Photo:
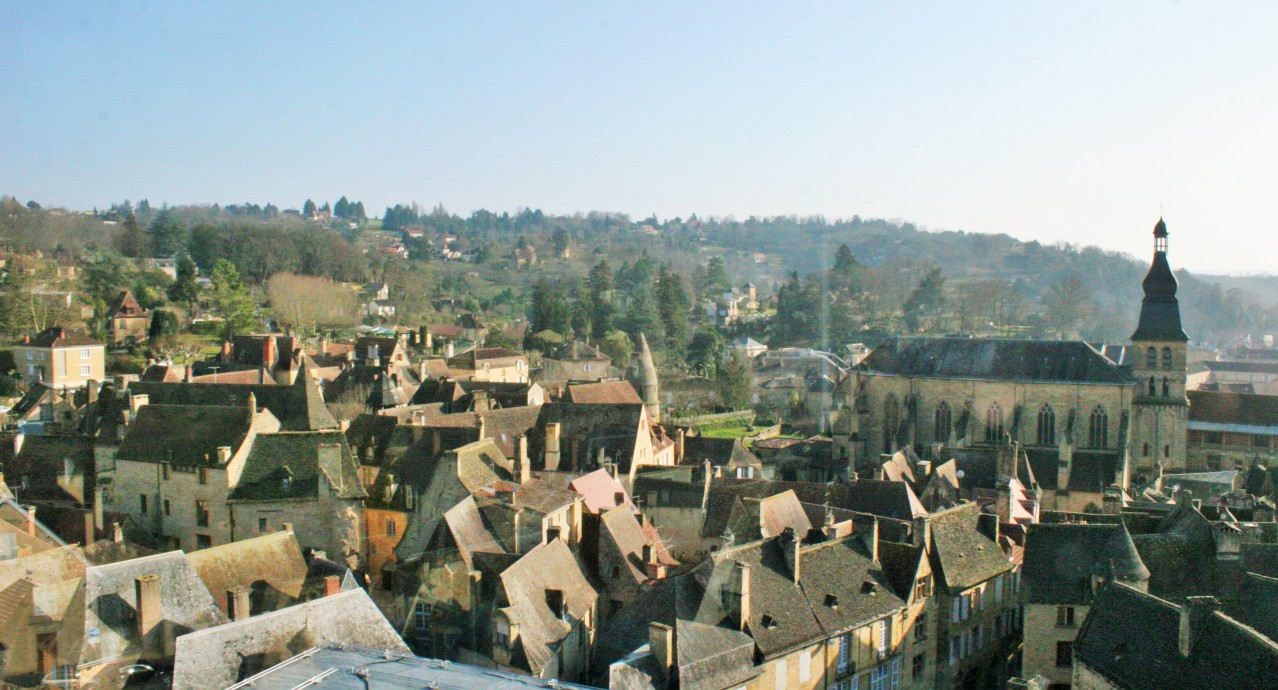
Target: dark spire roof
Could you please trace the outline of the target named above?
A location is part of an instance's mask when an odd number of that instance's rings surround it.
[[[1148,580],[1150,575],[1125,524],[1120,521],[1119,526],[1106,541],[1093,565],[1093,573],[1107,580],[1112,579],[1129,583]]]
[[[1166,239],[1168,234],[1165,222],[1160,218],[1154,230],[1155,252],[1151,266],[1142,284],[1144,293],[1139,323],[1132,337],[1132,341],[1188,341],[1182,328],[1176,295],[1178,284],[1166,258]]]

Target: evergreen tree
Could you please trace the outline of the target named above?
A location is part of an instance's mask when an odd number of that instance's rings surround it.
[[[612,269],[606,260],[600,260],[590,271],[588,282],[592,332],[595,339],[602,339],[614,328],[615,308],[613,301],[615,288]]]
[[[932,267],[912,292],[904,305],[905,324],[909,331],[914,332],[928,330],[937,326],[946,301],[944,292],[945,280],[940,267]]]
[[[308,198],[305,202],[303,206],[302,212],[303,216],[309,218],[313,216],[316,210],[316,206],[312,199]]]
[[[724,357],[725,351],[725,342],[723,337],[716,329],[704,329],[697,332],[693,337],[688,349],[687,363],[693,369],[712,379],[716,377]]]
[[[631,295],[630,305],[626,313],[625,324],[625,330],[636,338],[641,332],[653,342],[660,342],[663,334],[660,315],[651,286],[644,285],[635,288]]]
[[[256,319],[256,306],[235,265],[224,259],[218,259],[214,266],[212,274],[212,297],[213,303],[219,314],[224,320],[224,336],[228,341],[234,336],[252,330]]]
[[[748,409],[751,404],[751,387],[749,366],[740,354],[736,354],[729,357],[727,361],[721,368],[715,381],[715,386],[722,406],[730,410],[737,410]]]
[[[116,238],[117,249],[121,255],[132,258],[140,258],[146,255],[147,249],[147,240],[140,227],[136,217],[133,213],[129,213],[123,224],[120,232]]]
[[[149,226],[148,231],[150,235],[152,256],[159,257],[170,257],[177,253],[187,243],[187,228],[171,209],[164,209],[157,214]]]
[[[727,274],[723,261],[721,257],[712,257],[706,265],[705,278],[705,283],[699,287],[702,295],[715,297],[731,289],[731,282]]]
[[[350,213],[350,205],[346,197],[342,195],[333,207],[333,215],[342,218],[347,218]]]
[[[680,358],[686,346],[689,329],[689,315],[692,305],[691,298],[687,290],[682,276],[662,265],[659,273],[657,290],[658,308],[666,339],[666,348],[669,353]]]
[[[533,333],[538,333],[544,330],[551,330],[562,335],[569,331],[571,319],[571,308],[562,284],[541,279],[533,288],[531,309],[529,314],[530,328]]]
[[[169,287],[168,294],[170,301],[192,307],[198,299],[198,285],[196,273],[197,269],[196,264],[188,254],[182,253],[177,260],[176,279]]]
[[[570,235],[565,229],[559,228],[552,234],[552,245],[556,256],[562,256],[569,247],[570,241]]]
[[[786,343],[809,343],[816,344],[820,336],[821,296],[819,287],[811,281],[805,282],[801,281],[796,270],[792,271],[789,280],[779,288],[777,300],[777,315],[772,321],[772,331],[777,342]]]

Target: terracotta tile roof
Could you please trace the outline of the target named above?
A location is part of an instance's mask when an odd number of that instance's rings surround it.
[[[565,402],[580,404],[640,404],[644,402],[629,381],[608,381],[595,383],[573,384],[568,385],[564,398]]]

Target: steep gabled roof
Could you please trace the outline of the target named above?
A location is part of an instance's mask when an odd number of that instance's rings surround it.
[[[131,423],[117,454],[121,460],[155,463],[169,462],[175,465],[191,466],[217,462],[219,447],[230,447],[234,453],[244,442],[252,426],[253,418],[245,406],[228,407],[158,404],[148,404],[139,409],[136,420]]]
[[[1027,603],[1054,605],[1087,604],[1092,600],[1092,576],[1097,565],[1104,565],[1107,558],[1107,546],[1117,533],[1126,531],[1119,526],[1108,524],[1030,524],[1027,531],[1022,571]],[[1137,553],[1135,561],[1144,566]],[[1147,580],[1150,574],[1145,570],[1144,576]],[[1127,535],[1126,541],[1131,544],[1131,538]]]
[[[941,337],[903,337],[889,340],[876,348],[857,368],[864,373],[914,377],[950,378],[1008,381],[1026,381],[1126,385],[1132,381],[1129,375],[1085,342]]]
[[[272,501],[320,497],[321,481],[326,483],[339,499],[359,499],[367,496],[358,476],[358,466],[343,434],[336,431],[323,432],[283,432],[256,436],[237,484],[227,499],[235,501]]]
[[[282,531],[187,553],[187,558],[215,600],[219,609],[229,615],[227,596],[229,591],[237,589],[250,590],[253,607],[251,613],[255,615],[293,604],[300,599],[308,568],[299,545],[292,532]]]
[[[532,672],[537,674],[550,663],[555,653],[555,647],[572,629],[570,624],[554,614],[547,603],[547,590],[561,591],[565,615],[574,620],[583,620],[593,608],[599,596],[589,583],[565,542],[561,540],[552,540],[533,549],[500,574],[500,581],[509,606],[506,611],[512,622],[519,625],[520,638]]]
[[[135,395],[146,394],[151,405],[171,405],[245,407],[250,395],[254,396],[259,407],[266,407],[279,421],[283,430],[300,431],[338,428],[338,424],[326,407],[317,382],[310,379],[307,369],[303,364],[293,385],[255,384],[134,382],[129,385],[129,393]]]
[[[978,530],[978,521],[981,514],[979,506],[973,503],[967,503],[932,515],[929,521],[934,549],[933,553],[946,586],[950,592],[956,592],[992,578],[1011,569],[1011,564],[999,544]]]
[[[1278,686],[1278,645],[1258,632],[1219,612],[1205,612],[1196,620],[1190,619],[1191,646],[1187,657],[1180,653],[1181,609],[1170,602],[1121,584],[1110,584],[1099,592],[1074,644],[1074,660],[1102,675],[1116,686],[1133,690],[1151,690],[1167,688],[1214,690],[1218,688],[1272,688]]]
[[[632,384],[628,381],[608,381],[594,383],[572,384],[568,385],[564,397],[565,402],[580,404],[620,403],[635,403],[642,404],[642,400]]]

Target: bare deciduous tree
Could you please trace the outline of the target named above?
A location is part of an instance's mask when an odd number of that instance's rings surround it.
[[[271,309],[276,319],[288,330],[302,334],[313,332],[317,326],[349,326],[358,322],[358,307],[355,293],[343,285],[324,278],[297,275],[289,273],[278,273],[267,281],[267,292]]]

